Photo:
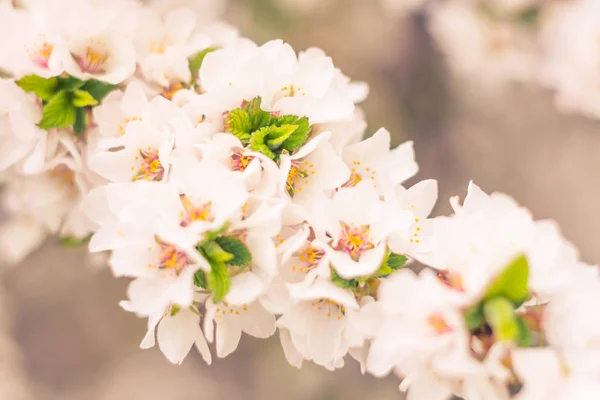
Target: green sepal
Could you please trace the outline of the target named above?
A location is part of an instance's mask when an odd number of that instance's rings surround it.
[[[34,93],[37,97],[43,100],[49,100],[53,97],[57,90],[58,84],[58,80],[56,77],[48,78],[43,78],[39,76],[35,75],[29,75],[22,78],[15,82],[18,86],[26,92],[30,93]]]
[[[169,314],[171,317],[176,315],[177,314],[178,314],[181,309],[181,307],[177,305],[173,304],[174,305],[171,305]]]
[[[521,255],[512,261],[496,278],[488,287],[484,296],[484,301],[498,297],[503,297],[509,300],[513,303],[516,309],[529,298],[528,281],[529,269],[528,262],[525,256]]]
[[[90,93],[83,90],[77,89],[73,91],[73,96],[72,103],[75,107],[79,108],[97,105],[98,102]]]
[[[77,108],[72,103],[72,97],[70,92],[58,92],[44,107],[42,113],[42,118],[38,125],[41,128],[47,130],[53,128],[66,128],[73,125],[75,123],[77,116]]]
[[[221,236],[215,239],[215,241],[222,249],[224,251],[233,256],[230,260],[226,261],[226,264],[233,266],[243,266],[248,264],[252,261],[252,256],[249,250],[245,244],[239,239],[235,237],[229,236]]]

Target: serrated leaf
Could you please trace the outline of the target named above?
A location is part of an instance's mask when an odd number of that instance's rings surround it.
[[[215,239],[215,241],[222,249],[224,251],[232,255],[234,257],[226,262],[226,264],[234,266],[242,266],[246,265],[250,263],[252,259],[252,255],[247,247],[240,239],[230,236],[222,236]]]
[[[485,317],[483,311],[483,303],[480,302],[464,311],[464,316],[466,325],[468,330],[472,331],[479,328],[483,325],[485,321]]]
[[[194,74],[198,72],[200,70],[205,57],[210,53],[218,49],[216,48],[207,48],[192,56],[189,60],[189,65],[190,71]]]
[[[95,99],[100,103],[106,95],[108,95],[111,91],[115,90],[119,86],[92,79],[85,82],[81,89],[87,92]]]
[[[228,113],[226,120],[226,131],[236,136],[243,143],[241,144],[247,145],[251,137],[252,128],[252,124],[250,116],[246,110],[240,109],[235,109]]]
[[[58,92],[44,107],[42,113],[42,118],[38,125],[41,129],[62,128],[69,127],[75,123],[77,115],[77,110],[71,101],[71,94],[67,92]]]
[[[229,290],[231,283],[231,279],[229,275],[229,272],[226,266],[223,262],[219,262],[209,261],[211,265],[211,270],[208,274],[207,279],[208,289],[212,292],[213,298],[214,303],[218,303],[225,297]]]
[[[73,125],[73,129],[75,134],[78,135],[84,132],[87,128],[88,123],[87,118],[87,114],[85,108],[77,108],[76,113],[76,119],[74,124]]]
[[[494,336],[498,341],[515,340],[519,334],[519,324],[515,315],[513,302],[503,297],[495,297],[484,302],[483,309],[485,319],[492,329]]]
[[[202,247],[202,254],[210,261],[218,263],[225,263],[233,259],[233,255],[223,250],[216,241],[206,242]]]
[[[528,262],[525,256],[521,255],[511,262],[496,278],[488,287],[484,296],[484,301],[498,297],[503,297],[513,302],[515,308],[520,306],[529,297],[528,284],[529,267]]]
[[[531,330],[524,319],[517,315],[516,320],[518,327],[518,334],[515,339],[515,343],[520,347],[530,347],[533,341],[532,337]]]
[[[347,280],[339,276],[336,271],[332,268],[331,271],[331,279],[334,284],[345,289],[354,289],[358,286],[358,282],[355,280]]]
[[[22,89],[26,92],[33,93],[38,97],[43,100],[49,100],[53,97],[57,90],[58,82],[57,78],[43,78],[39,76],[35,75],[29,75],[22,78],[15,82]]]
[[[98,102],[90,93],[83,90],[78,89],[73,91],[73,98],[72,102],[74,106],[79,108],[84,107],[93,106],[98,104]]]
[[[59,77],[58,80],[58,85],[57,90],[60,91],[72,91],[81,88],[85,83],[86,82],[71,76],[69,76],[65,78]]]
[[[270,131],[269,127],[264,127],[253,133],[250,142],[250,148],[253,150],[261,153],[272,159],[275,159],[277,155],[266,145],[265,140]]]
[[[294,132],[298,126],[296,125],[284,125],[280,127],[274,126],[269,128],[270,131],[268,135],[266,143],[268,147],[272,150],[279,149],[282,145]]]
[[[252,127],[251,131],[256,131],[264,127],[271,125],[271,121],[272,117],[270,113],[262,110],[261,106],[262,100],[260,96],[258,96],[250,101],[244,106],[244,110],[248,112],[251,121]]]
[[[277,126],[290,125],[296,125],[297,127],[293,134],[282,144],[282,148],[291,153],[306,143],[311,133],[312,128],[310,126],[308,118],[291,115],[284,115],[286,116],[274,117],[272,123]]]

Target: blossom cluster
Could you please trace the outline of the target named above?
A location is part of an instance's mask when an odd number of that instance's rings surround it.
[[[573,246],[563,239],[553,221],[534,221],[530,213],[504,194],[486,194],[473,183],[462,205],[453,197],[453,216],[430,218],[437,199],[437,182],[430,179],[407,185],[418,171],[411,141],[391,149],[390,133],[382,128],[363,141],[366,124],[358,104],[367,96],[368,87],[345,76],[321,49],[311,48],[298,53],[280,39],[258,45],[215,18],[219,10],[178,8],[167,2],[141,4],[134,1],[66,0],[60,0],[61,15],[56,15],[58,0],[29,0],[25,7],[1,6],[0,21],[24,32],[11,38],[11,52],[1,54],[0,66],[8,77],[0,80],[0,148],[6,179],[5,204],[15,219],[3,229],[3,252],[17,261],[49,234],[61,235],[67,244],[87,243],[92,253],[108,253],[107,263],[115,276],[131,279],[122,308],[148,320],[141,348],[158,347],[169,361],[179,365],[194,347],[207,363],[234,352],[243,333],[262,339],[278,333],[287,361],[296,368],[309,360],[330,370],[342,367],[348,355],[359,362],[362,370],[381,377],[394,370],[412,399],[450,399],[454,394],[470,399],[518,399],[568,398],[595,399],[600,393],[600,321],[595,312],[600,286],[597,268],[580,262]],[[418,263],[427,267],[417,274],[409,267]],[[66,17],[65,9],[78,17]]]

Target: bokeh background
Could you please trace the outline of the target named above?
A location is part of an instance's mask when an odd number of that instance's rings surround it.
[[[417,179],[434,178],[439,181],[440,193],[436,214],[449,213],[448,197],[459,194],[463,196],[471,178],[486,191],[503,191],[512,195],[538,218],[554,218],[561,224],[565,236],[578,246],[585,261],[592,263],[600,259],[600,249],[596,244],[600,223],[596,217],[600,198],[600,183],[595,179],[600,168],[600,124],[589,119],[561,114],[554,107],[552,93],[538,87],[517,85],[490,92],[469,81],[454,79],[427,33],[423,15],[415,14],[404,17],[387,12],[376,0],[322,0],[308,12],[301,4],[312,0],[288,0],[289,8],[270,0],[233,0],[225,19],[239,27],[242,33],[260,43],[277,37],[286,40],[299,50],[312,46],[322,47],[349,77],[369,82],[371,93],[364,105],[371,134],[383,125],[391,131],[394,145],[413,139],[421,169]],[[108,271],[91,267],[84,249],[65,249],[52,240],[20,266],[2,269],[3,296],[0,300],[0,386],[11,387],[1,399],[121,400],[154,399],[184,400],[207,399],[373,400],[402,399],[395,377],[380,380],[361,375],[358,365],[349,359],[344,369],[332,373],[306,362],[301,371],[288,366],[276,336],[266,342],[243,336],[240,349],[224,360],[217,359],[208,368],[193,350],[181,367],[172,366],[156,349],[142,351],[137,347],[145,331],[145,323],[120,310],[117,303],[123,298],[127,282],[113,279]]]

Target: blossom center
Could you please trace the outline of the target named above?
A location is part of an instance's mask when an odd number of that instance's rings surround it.
[[[326,312],[329,319],[333,316],[338,320],[341,320],[342,317],[345,316],[345,307],[340,305],[335,301],[324,298],[315,300],[311,303],[311,307],[318,312]]]
[[[193,196],[180,195],[180,199],[184,210],[181,216],[182,220],[180,224],[183,227],[187,226],[191,223],[197,221],[210,221],[213,219],[211,213],[212,202],[203,203],[200,205],[195,204],[193,201]]]
[[[361,164],[361,161],[353,161],[352,164],[351,174],[349,179],[342,187],[354,187],[364,179],[368,179],[375,180],[376,175],[376,171],[372,170],[372,168],[368,167],[364,168]]]
[[[175,94],[180,90],[184,88],[184,84],[180,82],[176,82],[168,86],[161,94],[161,96],[169,100],[172,100]]]
[[[428,326],[433,329],[433,331],[437,334],[443,334],[447,333],[452,332],[452,328],[448,325],[442,316],[438,314],[435,314],[428,317]]]
[[[50,58],[54,50],[54,46],[46,40],[45,35],[39,35],[38,41],[34,44],[33,49],[27,51],[32,61],[39,66],[43,68],[48,68]]]
[[[299,267],[295,264],[291,267],[293,271],[306,272],[313,268],[317,266],[325,254],[326,253],[322,250],[314,247],[309,244],[305,249],[301,250],[297,255],[299,260],[306,266],[302,267]]]
[[[302,162],[296,161],[292,161],[290,169],[286,182],[286,189],[288,193],[292,197],[303,190],[303,185],[307,185],[310,181],[310,177],[316,174],[313,164],[306,160]]]
[[[337,250],[345,251],[347,253],[354,259],[358,259],[363,252],[374,248],[374,245],[370,236],[370,229],[369,225],[363,225],[357,226],[349,225],[341,221],[342,231],[341,237],[338,243]]]
[[[84,48],[83,54],[75,54],[73,55],[79,66],[83,72],[92,73],[97,73],[104,72],[104,67],[111,56],[109,51],[108,51],[106,42],[99,40],[90,40]]]
[[[169,37],[165,36],[159,40],[152,40],[150,44],[150,48],[149,49],[151,53],[162,54],[164,54],[166,49],[172,42]]]
[[[445,285],[451,288],[461,292],[465,291],[463,284],[462,278],[459,274],[453,273],[447,270],[444,270],[439,272],[437,276],[440,281]]]
[[[61,191],[65,192],[70,197],[74,197],[77,192],[76,190],[75,177],[75,172],[66,166],[64,165],[59,165],[50,170],[50,177],[56,182],[59,187]]]
[[[134,181],[141,180],[154,181],[158,181],[162,179],[164,175],[164,168],[160,162],[157,150],[151,150],[150,148],[146,150],[139,149],[139,156],[136,156],[136,160],[139,160],[141,156],[141,165],[138,171],[134,176],[132,180]]]
[[[178,275],[189,263],[189,259],[186,253],[176,247],[176,246],[168,244],[160,244],[159,263],[159,268],[171,271]]]
[[[218,323],[222,322],[225,317],[230,316],[239,316],[243,313],[248,311],[247,303],[241,306],[237,306],[231,305],[227,302],[223,300],[222,305],[216,308],[215,313],[214,320]]]
[[[242,151],[234,153],[231,157],[231,163],[233,170],[243,172],[249,165],[254,158],[253,156],[245,156]]]

